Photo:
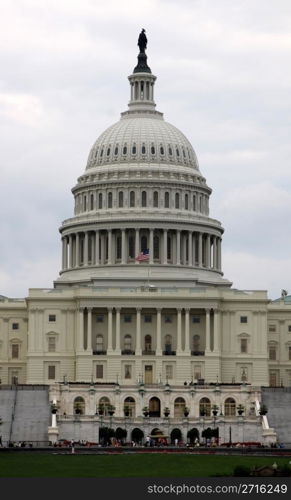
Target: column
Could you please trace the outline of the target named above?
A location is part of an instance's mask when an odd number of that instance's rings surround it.
[[[88,266],[88,236],[88,231],[85,232],[84,247],[84,253],[83,260],[84,266]]]
[[[210,309],[206,309],[206,327],[205,338],[206,342],[205,343],[205,351],[208,352],[210,351]]]
[[[91,351],[92,347],[92,308],[87,308],[88,313],[87,318],[87,343],[86,350],[89,351],[87,350]]]
[[[213,269],[216,269],[217,267],[217,239],[215,236],[213,239]]]
[[[187,308],[185,310],[185,354],[190,354],[190,310],[191,309]]]
[[[221,270],[221,238],[218,238],[217,243],[217,267],[220,272]]]
[[[151,228],[150,227],[149,234],[149,263],[152,264],[153,264],[154,260],[154,230]]]
[[[116,308],[116,341],[115,350],[116,354],[120,354],[120,308]]]
[[[167,229],[164,229],[163,232],[163,264],[166,265],[167,265],[168,261],[167,260],[167,237],[168,233]]]
[[[121,253],[122,251],[121,259],[121,263],[124,264],[126,263],[126,234],[125,229],[122,229],[121,232]]]
[[[213,340],[214,344],[213,345],[214,349],[212,349],[216,352],[220,351],[220,312],[219,310],[215,310],[214,313],[214,330],[213,334],[214,338]]]
[[[157,309],[157,321],[156,340],[156,355],[160,355],[162,354],[161,337],[161,309]]]
[[[72,268],[73,268],[73,238],[71,233],[69,236],[69,267]]]
[[[110,307],[108,309],[107,307],[108,313],[108,340],[107,353],[110,354],[112,353],[112,309],[114,308]]]
[[[79,250],[80,246],[79,237],[79,233],[76,233],[75,251],[75,267],[79,267]]]
[[[135,350],[136,355],[141,355],[141,308],[136,308],[136,352]]]
[[[95,233],[95,265],[99,266],[99,257],[100,259],[99,252],[99,230],[96,230]]]
[[[105,263],[105,238],[104,233],[101,233],[100,238],[101,236],[101,265],[104,265]]]
[[[78,347],[80,351],[83,351],[84,349],[84,310],[82,307],[79,311],[79,332]]]
[[[182,349],[182,311],[181,309],[177,309],[177,354],[180,354]]]
[[[192,231],[188,231],[188,266],[192,266],[193,265],[192,262]]]
[[[201,269],[202,265],[202,234],[200,231],[198,234],[198,265]]]
[[[180,251],[181,233],[181,231],[180,230],[176,230],[176,264],[179,265],[181,264]]]
[[[66,246],[65,241],[65,237],[62,237],[62,270],[66,269],[65,268],[65,244]]]
[[[206,247],[206,267],[209,269],[211,266],[211,245],[210,234],[207,234]]]
[[[192,258],[193,266],[196,266],[196,234],[194,231],[193,236],[192,253]]]
[[[135,258],[137,257],[140,252],[139,247],[140,249],[139,234],[139,229],[136,229],[135,232]],[[139,264],[139,261],[135,260],[135,264]]]
[[[108,231],[108,255],[107,264],[111,265],[112,263],[112,231],[110,228]]]

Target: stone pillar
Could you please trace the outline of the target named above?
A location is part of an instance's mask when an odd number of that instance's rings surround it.
[[[105,263],[105,237],[104,233],[101,233],[100,238],[101,236],[101,265],[104,265]]]
[[[211,245],[210,234],[207,234],[206,247],[206,266],[208,269],[211,268]]]
[[[198,234],[198,265],[201,269],[202,265],[202,234],[200,231]]]
[[[213,242],[213,269],[216,269],[217,267],[217,239],[214,235]]]
[[[95,265],[99,266],[99,257],[100,259],[99,252],[99,230],[96,230],[95,233]]]
[[[116,354],[120,354],[120,308],[116,308],[116,341],[115,352]]]
[[[181,240],[181,232],[180,230],[176,230],[176,264],[179,265],[181,264],[180,250]]]
[[[152,264],[154,263],[154,231],[151,227],[149,230],[149,263]]]
[[[122,251],[121,259],[121,263],[124,264],[126,263],[126,234],[125,229],[122,229],[121,232],[121,253]]]
[[[112,307],[109,307],[107,308],[108,312],[108,343],[107,352],[108,354],[112,354],[112,349],[113,351],[112,344]]]
[[[192,266],[193,265],[192,260],[192,231],[188,231],[188,266]]]
[[[92,308],[87,308],[88,313],[87,316],[87,343],[86,350],[89,351],[87,350],[91,351],[92,347]]]
[[[110,265],[112,264],[112,230],[110,229],[108,229],[108,255],[107,264]]]
[[[69,267],[72,268],[73,268],[73,238],[71,233],[69,236]]]
[[[185,310],[185,350],[184,348],[185,354],[190,355],[190,310],[191,309],[187,308]]]
[[[136,355],[141,355],[141,308],[136,308],[136,349],[135,351]]]
[[[88,236],[88,231],[85,232],[84,247],[84,258],[83,260],[84,266],[88,266]]]
[[[220,272],[221,270],[221,238],[218,238],[217,241],[217,268]]]
[[[163,232],[163,265],[167,265],[168,261],[167,256],[167,239],[168,233],[167,229],[164,229]]]
[[[65,245],[66,245],[65,241],[65,237],[62,237],[62,270],[66,269],[65,268]]]
[[[140,248],[139,235],[139,229],[136,229],[135,232],[135,258],[137,257],[140,252]],[[135,264],[139,264],[139,261],[135,260]]]
[[[205,340],[206,340],[205,345],[205,351],[208,352],[210,351],[210,309],[206,309],[206,323]]]
[[[161,335],[161,309],[157,309],[157,321],[156,342],[156,355],[160,355],[162,354]]]
[[[182,350],[182,311],[179,307],[179,309],[177,309],[177,354],[180,354]]]
[[[79,249],[80,251],[80,246],[79,233],[76,233],[75,252],[75,267],[79,267],[80,263],[80,254]]]
[[[79,351],[84,351],[84,310],[85,309],[81,308],[79,310],[79,334],[78,347]]]
[[[220,311],[218,310],[214,310],[214,330],[213,337],[214,335],[213,343],[213,349],[216,353],[217,352],[220,350]]]
[[[192,260],[193,266],[196,266],[196,234],[194,231],[193,235],[192,252]]]

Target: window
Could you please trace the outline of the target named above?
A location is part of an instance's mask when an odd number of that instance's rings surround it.
[[[97,334],[96,339],[96,348],[97,352],[102,352],[104,348],[104,344],[103,335],[101,334]]]
[[[118,155],[118,146],[116,146],[114,152],[115,155]]]
[[[112,192],[109,192],[108,195],[108,208],[112,208]]]
[[[145,338],[145,350],[146,352],[150,352],[152,349],[152,337],[150,335],[146,335]]]
[[[132,321],[132,316],[127,314],[125,315],[124,316],[124,322],[127,323],[131,323]]]
[[[142,151],[142,154],[146,154],[146,149],[144,145],[142,147],[141,153]]]
[[[197,335],[197,334],[193,336],[193,351],[195,352],[199,352],[200,348],[200,335]]]
[[[90,210],[93,210],[94,208],[94,196],[92,193],[90,196]]]
[[[123,155],[126,155],[127,153],[127,148],[125,145],[123,148]]]
[[[165,192],[164,204],[165,208],[169,208],[169,192]]]
[[[56,373],[56,367],[53,365],[49,365],[48,368],[48,378],[49,380],[53,380],[57,377],[55,377]]]
[[[142,191],[142,207],[146,207],[147,205],[147,195],[146,191]]]
[[[165,316],[165,323],[172,323],[172,317],[170,316]]]
[[[173,379],[173,366],[171,365],[166,365],[165,368],[165,372],[166,380],[171,379]]]
[[[240,319],[240,323],[248,323],[248,317],[246,316],[241,316]]]
[[[84,415],[85,413],[85,402],[83,398],[79,396],[74,399],[74,414]]]
[[[98,323],[102,323],[104,320],[104,315],[97,315],[96,318],[96,322]]]
[[[49,314],[49,322],[55,322],[56,320],[56,315],[52,314]]]
[[[240,338],[240,352],[243,353],[247,353],[247,340],[246,338],[242,338],[241,340]]]
[[[130,397],[127,397],[124,401],[124,411],[126,412],[126,416],[134,417],[135,415],[135,402],[134,398]]]
[[[193,195],[193,211],[196,211],[196,197],[197,196]]]
[[[124,340],[124,349],[127,350],[131,350],[132,348],[132,340],[131,335],[125,335]]]
[[[189,207],[187,206],[189,205],[188,200],[188,194],[185,194],[185,210],[188,210]]]
[[[291,360],[291,346],[288,346],[288,359]]]
[[[194,380],[198,380],[201,379],[201,367],[200,365],[196,365],[195,367],[194,365]]]
[[[272,324],[270,325],[269,326],[269,331],[270,333],[275,332],[276,332],[276,325]]]
[[[276,356],[277,358],[276,353],[277,355],[276,351],[276,347],[274,346],[270,346],[269,349],[269,360],[276,360]]]
[[[144,322],[147,323],[151,323],[152,321],[152,316],[147,314],[145,315],[144,316]]]
[[[200,317],[196,316],[193,316],[192,319],[192,323],[197,323],[195,324],[200,323]]]
[[[171,353],[172,351],[172,336],[170,335],[166,335],[165,338],[165,352],[167,353]]]
[[[84,211],[88,210],[87,209],[87,198],[85,195],[83,201]]]
[[[176,193],[175,196],[175,208],[178,209],[179,209],[180,205],[180,198],[179,193]]]
[[[123,206],[123,193],[124,192],[120,191],[118,196],[119,200],[119,207],[122,208]]]
[[[234,399],[232,398],[227,398],[225,401],[224,408],[224,412],[226,417],[233,416],[237,415],[236,414],[236,404]]]
[[[162,145],[160,148],[160,154],[163,155],[164,155],[164,149]]]
[[[180,153],[177,147],[176,150],[176,154],[178,158],[180,155]]]
[[[135,145],[132,147],[132,154],[135,155],[137,151],[137,149]]]
[[[153,253],[154,259],[159,259],[160,255],[160,243],[159,236],[154,236],[153,247],[154,245]]]
[[[102,193],[99,193],[98,200],[98,208],[101,209],[102,209],[103,201],[102,197]]]
[[[56,350],[56,338],[54,337],[49,337],[48,340],[48,352],[55,352]]]
[[[135,241],[133,235],[129,236],[128,245],[128,252],[129,258],[134,258],[135,254]]]
[[[96,364],[96,378],[99,379],[103,379],[103,366],[102,364],[98,364],[97,366]]]
[[[124,368],[124,378],[127,379],[131,379],[132,377],[132,366],[130,365],[125,365]]]
[[[18,330],[19,328],[19,323],[12,323],[12,330]]]
[[[184,398],[179,397],[175,399],[174,404],[174,417],[179,418],[179,417],[183,417],[185,409],[185,405],[186,406]]]
[[[159,195],[157,191],[155,191],[153,195],[153,205],[154,207],[158,207],[159,201]]]
[[[205,416],[210,416],[211,412],[211,403],[209,399],[205,397],[201,399],[199,403],[199,411],[200,415]]]
[[[155,155],[155,147],[153,146],[151,146],[151,154],[154,155]]]
[[[12,344],[12,359],[18,359],[19,357],[19,344]]]
[[[169,156],[172,156],[173,152],[172,154],[172,148],[170,147],[169,146],[168,151]]]
[[[119,260],[121,259],[122,251],[122,245],[121,236],[117,236],[116,239],[116,259]]]
[[[291,330],[291,325],[288,325],[288,331],[290,334]]]
[[[132,191],[130,193],[130,207],[135,207],[135,193],[136,192]]]

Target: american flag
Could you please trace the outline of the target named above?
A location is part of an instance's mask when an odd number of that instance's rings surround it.
[[[146,249],[142,251],[137,255],[138,256],[134,259],[137,261],[145,261],[149,260],[149,249]]]

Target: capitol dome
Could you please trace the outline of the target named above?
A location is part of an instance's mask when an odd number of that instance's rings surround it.
[[[156,285],[181,286],[231,286],[230,282],[224,279],[221,267],[221,241],[223,229],[219,221],[209,217],[209,198],[212,193],[200,171],[196,155],[191,144],[182,132],[164,120],[163,114],[155,109],[154,92],[155,77],[148,66],[146,53],[139,53],[137,66],[128,78],[130,83],[130,98],[127,110],[121,113],[121,119],[103,132],[91,148],[85,170],[72,190],[75,200],[74,217],[64,221],[60,229],[63,244],[62,267],[59,278],[55,283],[56,287],[80,285],[92,286],[109,284],[124,286],[140,286],[149,280]]]

